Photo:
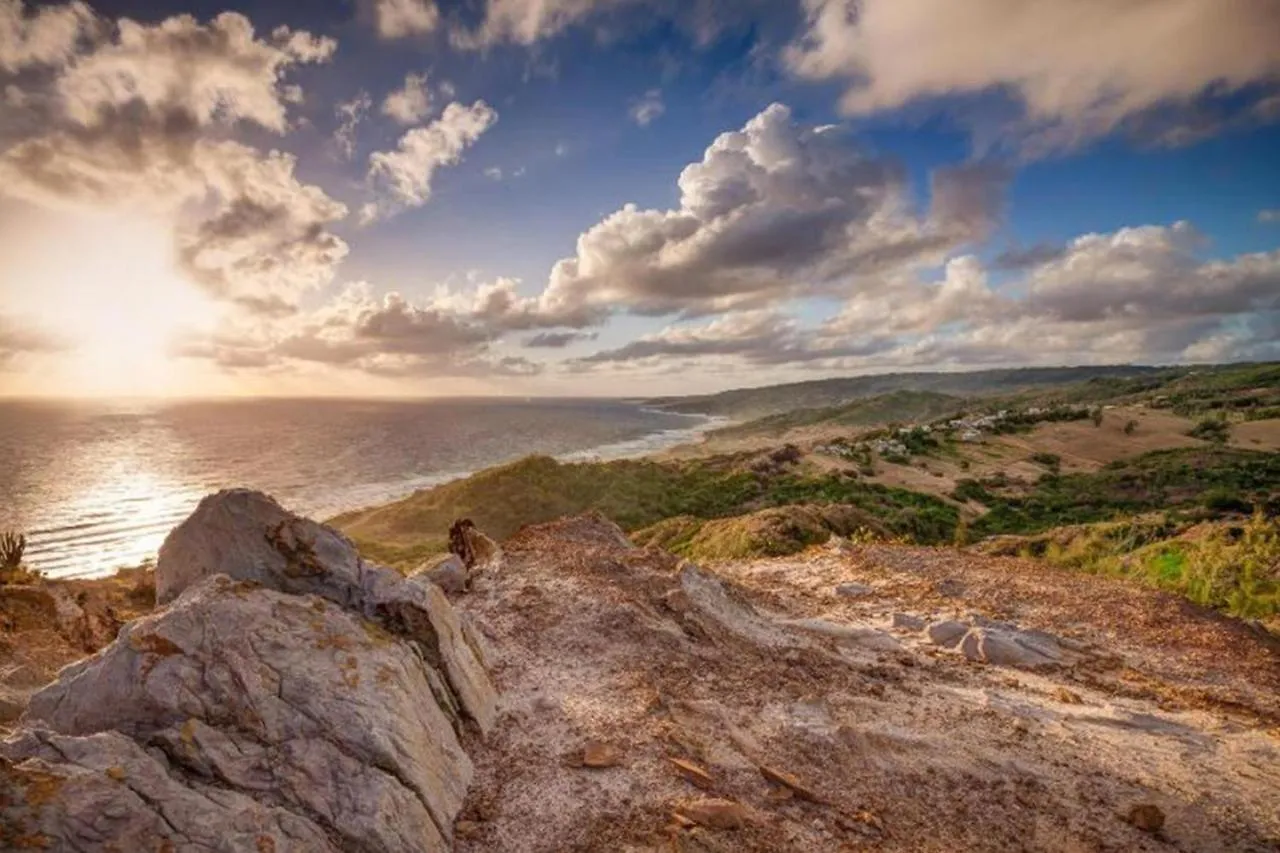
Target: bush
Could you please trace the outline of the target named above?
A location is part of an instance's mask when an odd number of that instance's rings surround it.
[[[1138,422],[1135,420],[1128,420],[1125,425],[1123,431],[1126,436],[1131,435],[1135,432],[1138,426]]]
[[[1280,521],[1266,518],[1259,513],[1254,515],[1240,537],[1234,539],[1226,534],[1219,534],[1201,541],[1185,555],[1180,581],[1187,596],[1197,603],[1226,610],[1230,614],[1243,618],[1266,618],[1280,613]]]
[[[798,463],[802,458],[803,454],[799,447],[791,443],[787,443],[782,447],[772,452],[769,458],[775,463],[782,465]]]
[[[1224,445],[1229,439],[1230,435],[1230,426],[1225,420],[1213,418],[1204,418],[1186,434],[1191,437]]]
[[[1055,474],[1060,470],[1061,462],[1061,457],[1057,454],[1045,452],[1037,452],[1030,457],[1031,461],[1048,469]]]
[[[1207,491],[1202,499],[1203,506],[1216,514],[1223,513],[1251,513],[1254,508],[1250,502],[1242,499],[1238,494],[1223,488],[1217,488]]]

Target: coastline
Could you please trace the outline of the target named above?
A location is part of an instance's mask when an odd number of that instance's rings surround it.
[[[511,463],[522,457],[518,454],[495,457],[476,467],[443,471],[396,481],[383,481],[329,490],[308,505],[288,507],[314,518],[330,520],[345,514],[372,510],[401,500],[420,492],[468,478],[488,468]],[[113,550],[122,552],[115,557],[99,558],[84,568],[66,571],[56,549],[63,543],[64,530],[55,531],[53,540],[29,534],[28,564],[52,580],[90,580],[106,578],[152,564],[164,536],[194,508],[195,502],[213,490],[203,489],[188,508],[161,531],[153,531],[144,537],[124,536]],[[679,417],[689,421],[686,425],[649,432],[630,439],[591,446],[554,455],[559,462],[593,462],[656,456],[676,447],[694,444],[706,433],[730,423],[728,418],[667,411],[637,403],[632,404],[640,411]]]

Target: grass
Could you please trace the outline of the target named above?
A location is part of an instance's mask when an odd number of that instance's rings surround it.
[[[1020,544],[1026,554],[1075,570],[1130,578],[1183,595],[1196,603],[1239,617],[1280,623],[1280,520],[1257,511],[1246,522],[1222,521],[1205,524],[1179,522],[1163,514],[1117,522],[1058,529]]]
[[[855,536],[862,540],[887,538],[884,527],[868,514],[849,505],[799,505],[770,508],[731,518],[708,520],[687,516],[668,519],[633,533],[631,538],[638,545],[659,547],[696,560],[712,560],[783,556],[796,553],[811,545],[824,543],[832,535]]]
[[[456,518],[467,517],[492,536],[504,539],[521,526],[591,510],[602,512],[630,532],[681,516],[705,520],[728,518],[771,508],[805,504],[848,506],[879,525],[890,535],[924,543],[950,542],[958,519],[957,509],[936,497],[871,483],[840,473],[807,474],[785,465],[759,471],[744,454],[681,462],[626,460],[606,462],[563,463],[540,455],[483,471],[471,477],[427,490],[387,506],[340,516],[330,522],[350,535],[368,557],[400,568],[445,549],[447,529]]]

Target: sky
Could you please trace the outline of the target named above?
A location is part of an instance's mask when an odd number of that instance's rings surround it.
[[[1280,0],[439,0],[0,2],[0,396],[445,395],[480,394],[650,396],[875,372],[1098,363],[1193,363],[1280,359]]]

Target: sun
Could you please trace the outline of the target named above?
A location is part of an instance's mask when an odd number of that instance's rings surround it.
[[[175,260],[172,237],[161,223],[96,218],[78,221],[73,228],[58,234],[63,251],[26,280],[44,291],[42,305],[56,313],[50,319],[68,346],[61,378],[67,393],[97,396],[160,396],[189,392],[182,384],[187,365],[173,354],[179,336],[212,326],[216,309],[210,299],[180,274]]]

